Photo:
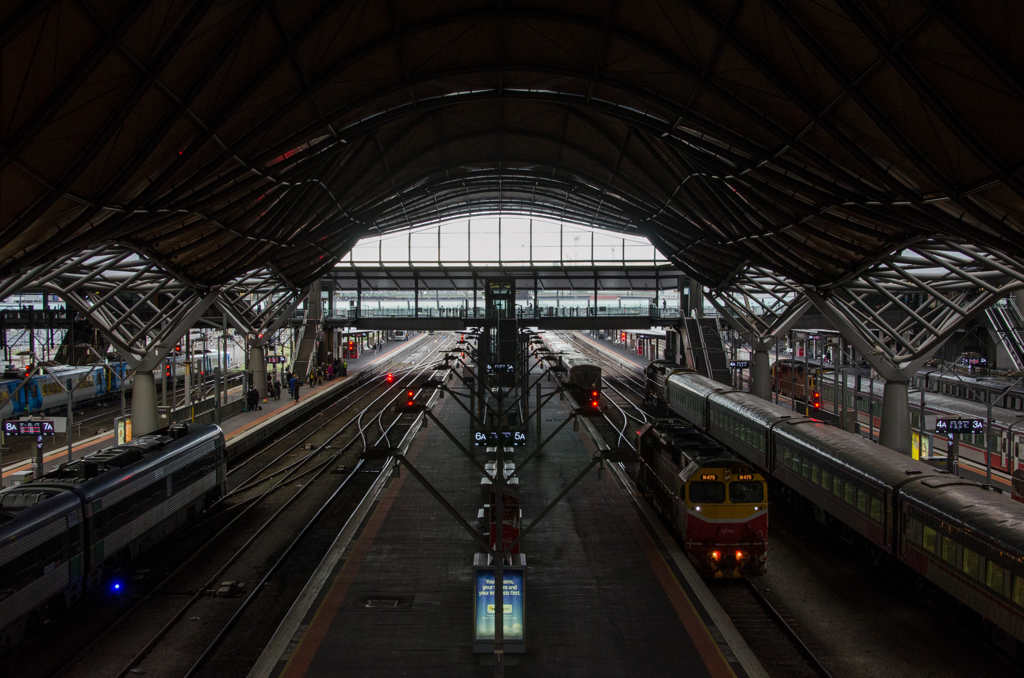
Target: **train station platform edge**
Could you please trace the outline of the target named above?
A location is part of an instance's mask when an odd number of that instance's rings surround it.
[[[766,678],[765,672],[689,563],[649,510],[645,515],[625,475],[610,484],[588,477],[567,496],[531,535],[528,547],[527,626],[543,627],[527,638],[527,654],[517,656],[513,675],[669,675],[661,670],[695,676],[745,676]],[[416,480],[403,471],[401,478],[380,477],[349,520],[265,648],[248,678],[292,677],[315,678],[326,675],[485,675],[492,669],[471,652],[471,553],[478,548]],[[470,464],[434,426],[420,432],[407,453],[410,459],[464,515],[474,513],[482,495]],[[524,515],[535,511],[595,452],[594,443],[565,429],[537,463],[525,469]],[[436,415],[458,436],[469,431],[455,422],[460,411],[445,400]],[[395,611],[373,610],[368,596],[395,600]],[[563,406],[554,401],[543,409],[548,421],[561,420]],[[514,459],[529,452],[520,448]],[[394,634],[390,642],[379,634]]]
[[[588,336],[582,332],[576,332],[575,336],[586,342],[595,348],[601,350],[621,363],[626,367],[643,369],[651,361],[645,356],[639,355],[617,344],[607,341],[600,341]]]
[[[349,362],[348,376],[325,382],[321,386],[300,388],[300,401],[308,405],[318,402],[334,391],[358,379],[362,371],[374,367],[393,358],[406,349],[410,348],[427,335],[423,333],[405,342],[399,342],[378,354],[365,352],[362,358]],[[230,448],[233,440],[265,425],[272,427],[277,419],[299,404],[287,396],[287,388],[284,387],[281,400],[270,399],[260,404],[261,410],[240,413],[223,421],[221,425]],[[72,455],[77,459],[114,444],[114,431],[109,431],[75,442]],[[67,446],[47,450],[44,455],[44,462],[50,470],[67,461]],[[18,472],[31,469],[31,459],[24,459],[2,467],[2,478],[6,479]],[[229,395],[239,392],[241,389],[232,389]]]

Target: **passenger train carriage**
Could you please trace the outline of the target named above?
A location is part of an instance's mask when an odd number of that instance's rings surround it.
[[[690,372],[676,372],[667,377],[664,398],[670,410],[692,423],[807,501],[821,521],[836,521],[913,570],[992,623],[994,640],[1024,657],[1024,505],[1005,495],[874,444],[858,435],[840,430]]]
[[[988,411],[983,399],[1002,392],[1013,384],[1012,380],[984,377],[978,378],[926,368],[917,372],[912,383],[918,390],[927,387],[924,400],[924,414],[947,417],[987,419]],[[1024,469],[1024,459],[1021,455],[1024,433],[1020,411],[1024,411],[1024,395],[1018,388],[1010,391],[994,405],[992,412],[993,455],[992,466],[995,476],[1009,485],[1009,477],[1015,470]],[[812,393],[820,392],[821,409],[826,412],[838,412],[842,407],[836,403],[842,401],[842,377],[837,381],[833,367],[815,360],[810,361],[811,374],[805,374],[805,362],[798,360],[784,359],[772,366],[773,389],[777,386],[781,395],[805,402],[805,380]],[[877,429],[880,425],[884,384],[880,379],[873,384],[873,398],[869,404],[867,396],[873,382],[862,376],[859,393],[855,375],[845,374],[847,385],[845,393],[847,411],[856,410],[861,426]],[[976,472],[984,473],[987,454],[987,443],[984,432],[962,436],[960,443],[961,462]],[[911,429],[919,433],[922,425],[919,393],[911,397]],[[930,444],[926,441],[923,455],[930,452]],[[944,450],[944,441],[937,439],[939,450]]]
[[[0,651],[17,643],[37,616],[42,617],[48,609],[74,604],[84,592],[98,587],[117,567],[130,561],[196,516],[226,491],[226,462],[223,432],[217,425],[175,425],[160,434],[145,435],[125,444],[98,451],[28,483],[0,492]]]
[[[637,479],[638,485],[657,511],[669,521],[680,537],[685,552],[699,574],[705,577],[750,577],[764,574],[767,563],[768,508],[764,478],[751,465],[732,454],[687,423],[677,419],[657,419],[643,426],[636,434],[641,461]]]
[[[0,419],[67,406],[67,395],[64,387],[70,381],[74,390],[72,401],[78,403],[114,394],[120,390],[123,378],[125,390],[130,390],[133,382],[133,374],[124,362],[118,362],[105,365],[70,366],[45,363],[52,374],[44,373],[32,377],[27,384],[15,393],[24,378],[24,370],[7,370],[0,381]],[[217,366],[217,354],[214,350],[193,354],[193,374],[212,374],[213,368]],[[176,377],[180,384],[184,376],[187,360],[184,356],[169,356],[167,360],[173,365]],[[225,352],[222,364],[227,368],[231,367],[230,353]]]

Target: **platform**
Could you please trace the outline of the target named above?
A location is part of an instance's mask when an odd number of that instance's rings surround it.
[[[352,385],[363,371],[394,359],[404,350],[413,348],[425,335],[419,335],[406,342],[394,342],[387,344],[378,355],[370,351],[362,353],[360,358],[348,361],[348,376],[327,381],[316,387],[304,386],[300,388],[300,403],[288,398],[287,388],[283,386],[281,400],[269,398],[267,403],[260,402],[261,409],[239,413],[222,422],[221,427],[225,434],[230,457],[245,453],[252,444],[269,436],[298,417],[302,416],[323,399]],[[77,459],[114,444],[114,432],[110,431],[75,443],[72,458]],[[44,455],[44,464],[48,471],[67,461],[67,446],[47,450]],[[10,477],[19,472],[31,470],[31,460],[25,459],[3,466],[1,486],[10,482]],[[241,389],[233,389],[229,396],[233,395]]]
[[[527,565],[525,576],[526,653],[508,656],[506,676],[741,676],[764,675],[741,640],[725,641],[701,601],[658,540],[622,485],[610,477],[602,482],[592,471],[522,543]],[[381,493],[347,524],[319,569],[269,643],[249,678],[319,678],[329,676],[493,676],[492,654],[473,654],[473,557],[480,547],[406,470],[400,478],[380,481]],[[479,473],[433,424],[412,443],[407,457],[471,523],[486,500]],[[524,468],[519,488],[525,526],[590,461],[594,445],[566,426],[539,457]],[[466,415],[448,396],[434,411],[459,439],[469,438]],[[545,408],[543,425],[550,433],[568,414],[564,404],[554,399]],[[517,448],[511,459],[521,460],[531,448]]]

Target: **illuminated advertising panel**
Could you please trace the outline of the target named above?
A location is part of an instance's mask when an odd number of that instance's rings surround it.
[[[515,651],[516,647],[524,647],[525,636],[524,579],[524,570],[520,568],[508,568],[503,571],[504,584],[503,591],[503,642],[510,645],[505,651]],[[495,579],[493,569],[477,568],[475,574],[475,594],[474,607],[475,621],[474,638],[476,651],[490,651],[478,644],[482,642],[491,645],[494,639],[495,623],[494,594]]]

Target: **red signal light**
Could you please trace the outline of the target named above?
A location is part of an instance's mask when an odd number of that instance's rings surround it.
[[[716,561],[720,560],[721,554],[719,551],[713,551],[711,554],[712,559]]]
[[[620,340],[623,342],[627,341],[626,340],[626,332],[622,331],[624,332],[621,332]]]
[[[394,380],[394,374],[389,372],[386,376],[386,382],[391,384]]]

